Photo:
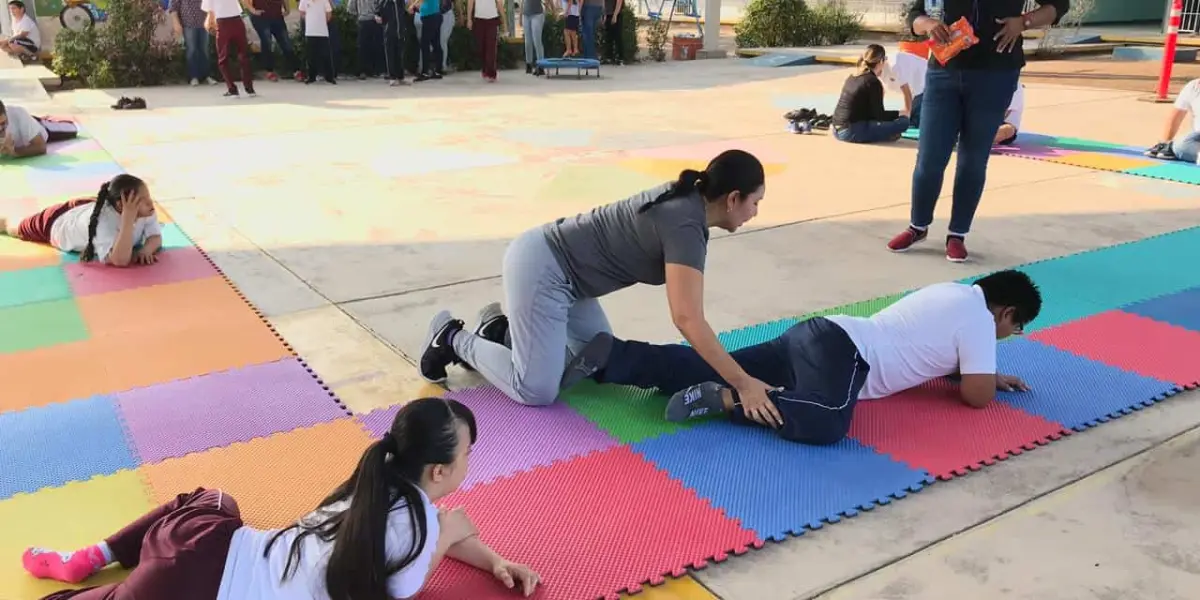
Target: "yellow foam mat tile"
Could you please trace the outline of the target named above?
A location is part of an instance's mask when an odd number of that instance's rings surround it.
[[[620,595],[623,600],[720,600],[719,597],[710,592],[689,575],[678,579],[668,579],[664,584],[657,586],[645,586],[641,592],[635,595],[624,594]]]
[[[1051,159],[1050,162],[1100,170],[1121,171],[1161,164],[1161,162],[1108,154],[1091,152],[1084,152]]]
[[[623,159],[618,163],[621,167],[659,178],[663,182],[675,180],[683,169],[703,170],[707,165],[706,161],[700,160],[695,161],[683,159],[651,158],[635,157]],[[770,177],[784,172],[788,166],[784,164],[767,162],[763,165],[766,176]]]
[[[46,245],[28,243],[0,234],[0,272],[61,265],[61,255],[51,247]]]
[[[34,546],[63,551],[70,551],[101,541],[156,506],[151,499],[140,474],[135,471],[125,471],[116,474],[42,490],[32,494],[21,494],[0,502],[0,524],[4,525],[0,538],[0,598],[18,600],[39,598],[62,589],[108,584],[124,579],[126,571],[112,566],[79,586],[35,579],[26,573],[22,566],[21,556],[27,547]]]

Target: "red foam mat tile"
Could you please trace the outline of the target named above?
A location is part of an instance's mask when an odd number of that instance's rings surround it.
[[[682,575],[688,566],[702,567],[710,557],[718,560],[761,544],[756,536],[626,447],[621,446],[484,484],[450,496],[438,503],[444,507],[464,506],[486,542],[507,559],[533,566],[546,582],[534,597],[543,600],[587,600],[604,597],[616,600],[618,591],[639,591],[643,582],[662,583],[666,574]],[[421,595],[421,600],[509,600],[519,596],[497,583],[492,576],[447,559]]]
[[[1080,356],[1147,377],[1174,383],[1183,387],[1191,387],[1200,383],[1200,333],[1120,310],[1112,310],[1076,321],[1039,331],[1029,336],[1034,340]]]
[[[1063,426],[997,401],[982,409],[971,408],[960,401],[954,384],[939,380],[886,398],[857,403],[849,435],[864,444],[914,468],[925,470],[935,477],[946,479],[978,469],[1060,437],[1067,432]]]

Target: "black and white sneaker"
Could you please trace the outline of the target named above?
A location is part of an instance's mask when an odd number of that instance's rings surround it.
[[[1153,147],[1145,152],[1145,155],[1149,157],[1165,160],[1177,160],[1178,158],[1174,151],[1172,143],[1168,142],[1163,142],[1157,144]]]
[[[613,335],[602,331],[592,338],[568,364],[560,381],[560,391],[569,389],[585,379],[591,378],[599,372],[606,368],[614,341]]]
[[[478,336],[491,342],[511,348],[511,338],[509,334],[509,320],[502,310],[499,302],[493,302],[482,308],[478,314],[476,327],[473,333]]]
[[[457,332],[462,330],[464,326],[463,321],[454,319],[448,311],[441,311],[436,314],[431,322],[423,347],[423,351],[420,358],[419,369],[422,376],[426,381],[437,384],[444,383],[447,378],[446,368],[452,364],[462,362],[455,353],[451,344],[451,338]]]

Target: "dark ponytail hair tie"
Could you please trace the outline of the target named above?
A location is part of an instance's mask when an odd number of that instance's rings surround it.
[[[399,454],[399,443],[395,436],[388,432],[383,437],[381,441],[385,450],[394,455]]]

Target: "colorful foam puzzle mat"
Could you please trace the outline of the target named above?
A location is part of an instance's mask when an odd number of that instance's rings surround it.
[[[993,154],[1042,161],[1122,174],[1195,185],[1200,185],[1200,166],[1191,163],[1152,158],[1144,156],[1145,148],[1126,146],[1078,138],[1053,136],[1021,131],[1013,144],[993,147]],[[904,139],[919,140],[919,129],[910,129],[903,134]]]
[[[1046,309],[1024,337],[999,344],[999,365],[1033,384],[1029,393],[1004,394],[982,411],[961,406],[949,384],[939,381],[887,398],[860,404],[848,439],[830,447],[812,447],[783,442],[769,431],[711,420],[678,425],[663,421],[664,395],[586,382],[565,393],[560,403],[540,408],[519,406],[489,386],[446,393],[475,410],[481,430],[467,481],[441,504],[466,507],[490,545],[511,558],[535,566],[546,581],[537,598],[560,600],[614,598],[777,540],[804,534],[1158,402],[1200,383],[1200,273],[1161,257],[1200,255],[1200,227],[1023,266],[1042,287]],[[44,248],[5,240],[0,249],[0,371],[6,374],[0,409],[0,518],[9,527],[0,539],[0,589],[13,598],[36,598],[62,587],[26,576],[18,556],[30,544],[69,549],[99,540],[156,504],[200,485],[235,494],[249,526],[283,527],[310,510],[352,470],[362,450],[387,429],[399,405],[359,415],[348,410],[183,232],[176,229],[159,265],[121,270],[86,264]],[[422,598],[486,600],[515,597],[486,575],[449,560],[436,572]],[[803,318],[834,313],[869,316],[903,297],[903,292],[723,333],[720,340],[731,349],[772,339]],[[5,165],[26,178],[45,177],[54,164]],[[117,581],[124,573],[110,568],[89,584]],[[68,194],[92,193],[84,176]]]

